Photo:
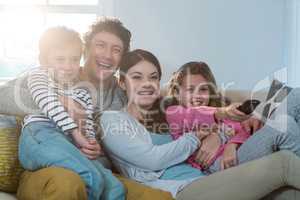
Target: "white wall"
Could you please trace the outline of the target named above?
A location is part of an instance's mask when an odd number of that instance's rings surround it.
[[[285,61],[283,52],[286,47],[286,35],[284,31],[286,18],[285,19],[286,7],[286,0],[114,0],[114,5],[110,10],[111,14],[120,18],[126,26],[130,28],[133,34],[132,44],[133,48],[143,48],[152,51],[160,60],[164,68],[163,84],[168,79],[173,71],[186,62],[194,60],[199,60],[206,61],[211,67],[217,79],[219,84],[227,84],[233,81],[234,85],[230,88],[241,89],[250,89],[254,87],[257,82],[271,75],[276,71],[284,67]]]
[[[286,44],[284,53],[285,62],[288,68],[288,80],[289,84],[295,87],[296,86],[300,87],[300,31],[300,0],[288,0],[286,6],[286,40]]]

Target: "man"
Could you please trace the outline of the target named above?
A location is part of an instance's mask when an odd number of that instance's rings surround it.
[[[104,110],[111,109],[120,109],[126,101],[122,91],[118,86],[114,74],[123,55],[129,50],[131,34],[118,19],[104,18],[91,25],[90,29],[84,36],[85,47],[84,51],[85,63],[80,75],[83,84],[92,90],[93,99],[96,106],[96,111],[99,113]],[[25,172],[21,177],[20,184],[17,195],[20,200],[38,200],[42,199],[47,200],[63,199],[68,200],[86,200],[87,196],[84,184],[78,175],[70,171],[61,168],[49,167],[33,172]],[[0,88],[0,93],[7,97],[0,102],[0,113],[19,115],[38,112],[38,108],[31,99],[29,91],[27,87],[27,77],[25,76],[9,82]],[[156,199],[173,199],[169,193],[158,190],[152,189],[138,183],[118,176],[127,189],[127,199],[137,199],[141,200]],[[95,145],[88,148],[82,147],[82,153],[88,156],[92,157],[99,154],[99,146]]]

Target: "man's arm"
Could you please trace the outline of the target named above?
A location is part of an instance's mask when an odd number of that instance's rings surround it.
[[[2,114],[13,115],[23,116],[27,114],[35,114],[39,113],[39,109],[32,99],[31,96],[29,89],[28,91],[27,82],[27,76],[23,76],[7,82],[0,86],[0,113]]]

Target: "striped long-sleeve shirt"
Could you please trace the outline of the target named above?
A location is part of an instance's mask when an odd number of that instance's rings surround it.
[[[80,104],[85,110],[85,113],[87,117],[85,120],[85,134],[87,138],[95,138],[94,120],[93,118],[94,108],[91,97],[89,93],[86,89],[82,88],[77,88],[65,89],[60,86],[54,81],[50,77],[47,70],[40,67],[31,71],[28,77],[28,87],[31,93],[32,97],[34,101],[42,111],[42,114],[36,115],[27,115],[24,120],[24,126],[31,122],[38,121],[51,121],[55,123],[66,135],[72,130],[79,127],[78,126],[69,114],[66,109],[63,105],[59,100],[59,96],[64,96],[72,98],[76,102]]]

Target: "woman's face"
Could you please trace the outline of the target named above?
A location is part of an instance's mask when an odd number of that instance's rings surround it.
[[[193,75],[195,74],[189,74],[191,75],[187,75],[183,78],[182,83],[179,87],[179,94],[178,99],[181,105],[188,107],[193,106],[208,106],[210,97],[209,84],[205,78],[201,75],[199,74]]]
[[[121,81],[121,87],[126,90],[127,96],[129,103],[128,105],[134,105],[141,108],[147,109],[151,108],[154,102],[158,99],[160,92],[159,88],[160,86],[160,80],[159,73],[155,66],[151,63],[147,61],[141,61],[135,65],[128,70],[125,76],[125,81]]]

